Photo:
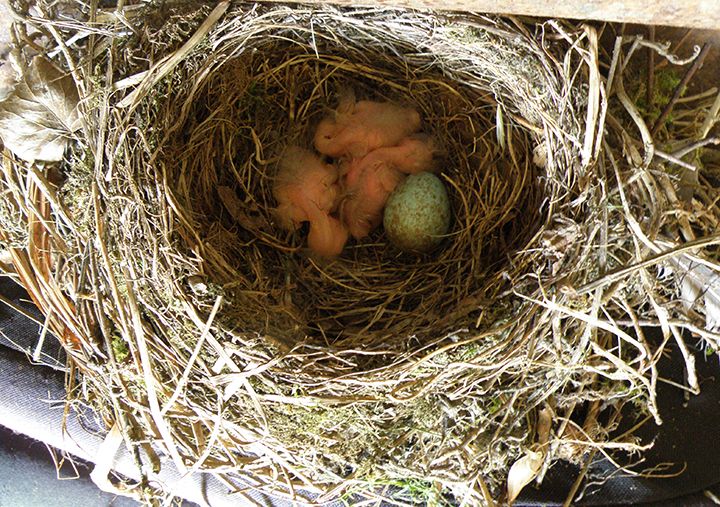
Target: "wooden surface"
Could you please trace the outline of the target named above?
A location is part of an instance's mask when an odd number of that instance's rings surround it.
[[[488,13],[496,13],[595,20],[614,21],[644,24],[692,27],[697,28],[720,29],[720,0],[434,0],[360,0],[310,0],[311,3],[331,3],[341,5],[374,5],[443,10],[457,10]]]

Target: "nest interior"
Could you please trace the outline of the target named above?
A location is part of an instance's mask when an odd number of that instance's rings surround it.
[[[243,475],[251,490],[298,496],[298,487],[326,494],[321,500],[344,494],[373,495],[388,485],[385,495],[404,502],[446,501],[451,494],[477,504],[499,496],[510,464],[531,450],[541,457],[543,471],[559,458],[574,460],[607,442],[621,405],[632,400],[658,419],[654,400],[655,364],[670,335],[660,345],[646,342],[638,319],[687,322],[698,318],[673,302],[675,282],[651,288],[645,271],[620,269],[675,241],[673,174],[647,168],[652,154],[629,126],[637,119],[619,80],[619,102],[607,104],[621,52],[615,52],[607,87],[601,84],[596,31],[555,22],[532,24],[473,15],[433,14],[396,10],[220,3],[214,8],[188,4],[131,10],[125,22],[143,28],[127,32],[125,23],[62,25],[68,39],[77,30],[94,35],[78,51],[83,65],[70,65],[82,97],[84,128],[56,185],[22,163],[6,163],[2,190],[13,198],[6,214],[23,215],[26,228],[3,226],[3,236],[13,246],[27,244],[27,257],[16,252],[15,264],[79,367],[83,390],[68,390],[121,428],[131,446],[146,449],[145,438],[158,445],[181,467]],[[350,243],[339,258],[322,262],[305,254],[303,230],[289,235],[274,224],[271,188],[278,156],[287,145],[309,146],[314,127],[335,105],[335,94],[345,86],[362,98],[391,101],[418,108],[425,131],[438,138],[445,152],[441,173],[451,198],[454,224],[440,248],[429,255],[404,255],[388,245],[381,229],[364,241]],[[582,292],[573,290],[615,269],[622,273]],[[654,185],[671,197],[647,199]],[[638,450],[629,439],[611,447]],[[601,141],[605,118],[612,132]]]
[[[247,38],[230,39],[209,53],[201,70],[190,63],[173,75],[168,96],[153,95],[153,106],[164,134],[150,155],[152,162],[148,174],[121,174],[121,180],[140,181],[145,189],[161,180],[172,202],[158,204],[156,195],[144,197],[149,206],[171,206],[178,217],[170,231],[182,238],[183,249],[197,252],[196,274],[225,294],[222,321],[245,332],[256,331],[292,349],[299,341],[345,349],[402,351],[436,336],[483,320],[500,292],[509,287],[499,276],[525,267],[513,255],[524,248],[546,220],[547,204],[559,185],[543,184],[531,155],[538,138],[510,118],[496,128],[498,106],[490,85],[510,90],[520,78],[527,87],[519,96],[504,94],[508,115],[536,107],[538,117],[549,104],[535,102],[543,87],[534,83],[549,79],[537,65],[506,70],[504,62],[507,58],[532,60],[525,49],[506,44],[504,52],[473,71],[480,80],[471,86],[453,78],[452,64],[437,61],[435,52],[419,52],[412,37],[397,33],[396,38],[386,41],[353,28],[350,22],[339,34],[325,32],[321,26],[308,30],[267,30]],[[426,257],[402,254],[389,247],[381,232],[348,246],[341,257],[332,262],[315,261],[304,254],[302,233],[289,236],[274,224],[272,189],[274,163],[287,145],[311,146],[312,129],[334,104],[334,91],[349,86],[361,97],[410,105],[421,112],[425,131],[438,138],[446,153],[442,171],[453,202],[454,226],[442,249]],[[121,232],[135,250],[131,258],[147,258],[149,244],[158,240],[142,237],[169,227],[157,217],[121,221],[131,227],[149,221],[148,229]],[[136,169],[144,166],[134,159],[117,163]],[[127,212],[120,203],[112,215]],[[179,279],[176,272],[162,281]]]

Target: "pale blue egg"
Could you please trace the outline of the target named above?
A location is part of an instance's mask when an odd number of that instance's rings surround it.
[[[446,188],[441,179],[429,172],[422,172],[408,177],[396,188],[387,201],[384,211],[383,224],[387,235],[391,242],[400,249],[405,251],[428,252],[440,243],[449,230],[451,218],[450,202]]]

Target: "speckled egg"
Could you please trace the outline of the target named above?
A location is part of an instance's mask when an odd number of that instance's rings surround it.
[[[451,214],[449,198],[443,182],[434,174],[427,172],[421,172],[407,177],[394,191],[389,197],[384,210],[383,224],[387,235],[391,242],[400,249],[405,251],[428,252],[440,243],[449,230]]]

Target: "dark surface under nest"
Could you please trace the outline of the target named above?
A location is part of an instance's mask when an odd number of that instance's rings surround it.
[[[88,29],[97,48],[79,47],[76,81],[85,92],[83,128],[55,195],[51,178],[21,163],[7,164],[3,186],[14,199],[0,212],[22,216],[31,234],[3,226],[7,245],[28,243],[27,252],[13,251],[25,283],[79,367],[83,389],[70,394],[96,407],[134,443],[139,434],[164,448],[180,467],[241,472],[256,490],[293,495],[290,485],[334,496],[396,486],[389,495],[406,502],[445,501],[451,495],[474,504],[499,497],[510,465],[522,456],[532,456],[541,475],[558,458],[579,462],[589,449],[641,449],[629,435],[614,443],[609,436],[624,402],[632,401],[655,419],[655,364],[669,338],[684,326],[704,327],[702,309],[676,304],[676,277],[695,257],[669,265],[663,279],[647,278],[658,261],[624,271],[613,271],[673,248],[682,228],[668,211],[677,207],[673,173],[651,165],[652,152],[622,85],[623,45],[606,55],[610,86],[601,81],[597,33],[592,27],[382,9],[333,9],[222,3],[214,8],[193,6],[132,10],[127,21],[143,28],[130,34],[110,16],[101,26],[67,23],[64,35]],[[437,251],[423,256],[403,254],[388,246],[381,229],[365,241],[350,243],[338,259],[320,262],[305,254],[303,231],[290,235],[274,225],[271,189],[277,158],[287,144],[308,145],[314,126],[333,107],[340,88],[352,87],[360,98],[392,101],[419,109],[424,131],[438,138],[445,152],[441,173],[452,199],[452,232]],[[662,343],[648,343],[639,321],[664,323],[669,331]],[[696,239],[714,223],[706,214],[693,229]],[[707,184],[699,201],[713,203],[714,190]],[[667,197],[647,199],[651,188],[661,188]],[[614,82],[620,98],[607,107]]]

